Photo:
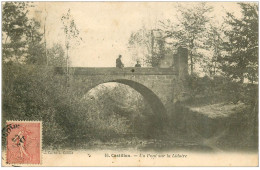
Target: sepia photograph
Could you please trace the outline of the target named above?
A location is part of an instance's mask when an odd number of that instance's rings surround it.
[[[258,2],[141,2],[97,2],[1,1],[2,17],[2,54],[2,91],[1,125],[2,141],[1,151],[2,157],[2,166],[70,166],[132,166],[136,167],[151,166],[258,166],[258,52],[259,11]]]

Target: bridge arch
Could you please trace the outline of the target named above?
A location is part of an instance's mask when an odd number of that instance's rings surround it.
[[[149,104],[155,116],[160,119],[164,119],[166,117],[167,113],[167,112],[164,105],[157,95],[151,90],[147,87],[142,84],[132,80],[124,79],[115,79],[113,80],[104,81],[97,83],[99,84],[92,85],[92,87],[90,88],[88,88],[87,92],[99,85],[101,84],[108,83],[112,82],[117,83],[123,84],[128,86],[132,88],[142,95],[144,98]]]

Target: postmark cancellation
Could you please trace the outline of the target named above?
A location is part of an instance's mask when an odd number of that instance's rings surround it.
[[[42,122],[40,121],[7,121],[6,124],[6,163],[9,164],[41,164],[41,160],[42,138]]]

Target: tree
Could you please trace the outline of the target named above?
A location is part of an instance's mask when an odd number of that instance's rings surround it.
[[[222,26],[217,26],[210,24],[210,27],[205,35],[207,37],[204,48],[207,49],[208,55],[207,53],[207,57],[203,57],[203,63],[202,61],[201,66],[203,69],[205,74],[210,76],[213,77],[217,75],[220,75],[220,64],[221,66],[220,60],[222,53],[223,49],[222,48],[223,40],[223,36],[222,34],[223,30]]]
[[[160,60],[164,58],[166,49],[165,48],[165,40],[162,35],[162,32],[159,30],[151,30],[151,34],[152,44],[151,43],[152,50],[152,54],[150,58],[148,58],[148,62],[151,63],[152,66],[155,67],[159,66],[160,62]]]
[[[6,62],[11,61],[20,62],[18,63],[24,62],[28,64],[42,64],[46,62],[43,55],[43,47],[41,42],[42,38],[42,34],[40,32],[40,23],[33,19],[29,19],[27,15],[29,11],[28,10],[28,6],[34,7],[28,2],[6,2],[3,6],[3,34],[2,32],[3,38],[3,61]]]
[[[210,18],[209,15],[212,10],[212,7],[208,6],[205,2],[202,3],[198,3],[195,5],[190,6],[192,7],[185,7],[180,5],[177,9],[179,15],[177,15],[178,21],[179,23],[174,26],[173,25],[166,22],[161,22],[162,24],[163,29],[166,34],[166,38],[172,38],[178,41],[176,45],[180,45],[188,47],[189,53],[190,68],[190,72],[192,75],[194,71],[194,67],[196,62],[200,62],[203,57],[203,50],[207,48],[205,43],[207,40],[207,30],[209,27],[210,22]]]
[[[66,59],[67,65],[67,72],[68,74],[69,60],[69,50],[72,46],[77,44],[78,45],[82,39],[79,35],[79,30],[78,30],[74,20],[71,14],[70,9],[69,9],[66,14],[65,14],[61,17],[62,25],[63,23],[63,28],[65,35],[65,44],[67,55]]]
[[[232,14],[228,12],[226,21],[227,25],[227,30],[224,32],[227,38],[224,43],[224,49],[226,53],[222,59],[222,69],[225,74],[231,78],[240,82],[243,83],[246,78],[252,82],[256,82],[258,78],[258,72],[257,74],[258,68],[258,8],[257,4],[251,3],[239,3],[242,11],[242,18],[237,18]]]
[[[129,38],[128,43],[128,48],[129,50],[132,54],[132,59],[136,61],[139,60],[143,61],[143,65],[148,64],[147,59],[148,57],[149,59],[152,55],[152,52],[151,33],[144,27],[135,32],[132,32]]]
[[[26,63],[31,64],[36,64],[40,65],[45,64],[47,63],[45,53],[45,49],[43,41],[42,43],[43,35],[43,34],[39,32],[41,26],[39,22],[33,19],[31,19],[28,23],[26,27],[25,33],[26,33],[27,46],[28,46],[26,57]]]
[[[65,51],[64,51],[63,47],[59,44],[54,44],[52,48],[47,50],[47,53],[49,61],[49,65],[52,66],[65,67],[66,65]]]
[[[148,29],[143,26],[143,28],[135,32],[132,32],[130,37],[128,41],[128,48],[132,53],[133,59],[136,60],[143,60],[145,66],[146,65],[151,65],[152,67],[156,67],[159,65],[159,61],[164,57],[165,53],[165,41],[160,30]]]
[[[3,6],[3,8],[2,15],[3,13],[2,23],[3,53],[3,61],[18,60],[20,60],[23,55],[25,51],[26,42],[24,38],[26,30],[26,26],[28,21],[29,20],[27,16],[28,10],[27,11],[28,4],[25,2],[5,2]]]

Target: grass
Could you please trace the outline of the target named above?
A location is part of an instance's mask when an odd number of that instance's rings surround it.
[[[191,111],[200,114],[202,114],[211,118],[228,117],[245,109],[246,107],[246,105],[242,103],[232,104],[234,103],[218,103],[216,104],[211,104],[203,106],[198,107],[188,107]]]

